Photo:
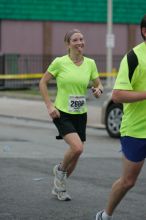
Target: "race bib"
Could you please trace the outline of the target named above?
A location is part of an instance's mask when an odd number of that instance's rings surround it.
[[[68,108],[69,112],[84,112],[84,111],[86,104],[86,100],[85,96],[69,96],[69,110]]]

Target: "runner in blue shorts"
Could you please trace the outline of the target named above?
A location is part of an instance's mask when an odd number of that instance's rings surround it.
[[[111,220],[115,209],[126,194],[135,184],[143,166],[146,155],[146,16],[145,14],[141,21],[140,30],[141,28],[141,34],[144,41],[140,44],[135,47],[129,52],[125,55],[121,62],[119,72],[115,84],[113,91],[112,97],[114,102],[119,103],[123,103],[124,108],[124,112],[120,131],[121,133],[121,143],[123,155],[123,169],[121,177],[113,183],[111,192],[108,201],[106,208],[103,210],[98,212],[96,216],[96,220]]]
[[[136,163],[139,162],[143,161],[146,157],[146,138],[138,138],[127,136],[123,136],[122,138],[121,136],[120,142],[121,140],[122,151],[125,156],[129,161],[136,162]]]

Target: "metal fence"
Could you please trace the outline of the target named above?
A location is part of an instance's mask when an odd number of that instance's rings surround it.
[[[8,88],[24,88],[33,86],[38,84],[40,77],[36,78],[36,73],[44,73],[46,70],[48,66],[54,58],[58,56],[58,55],[54,56],[44,55],[28,55],[8,54],[2,54],[4,55],[0,55],[0,87],[1,89]],[[94,59],[100,72],[105,72],[106,70],[106,56],[104,55],[95,55],[91,56],[86,55],[89,57]],[[121,56],[113,56],[113,69],[117,70],[118,69],[121,58]],[[31,74],[31,77],[19,77],[15,78],[17,77],[5,77],[8,75],[17,75],[18,73],[18,76],[22,74]],[[104,80],[106,80],[106,77],[104,77]]]

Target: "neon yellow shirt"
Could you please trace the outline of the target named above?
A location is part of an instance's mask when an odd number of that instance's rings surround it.
[[[99,76],[96,65],[94,60],[89,58],[85,57],[83,63],[79,66],[75,65],[69,57],[70,56],[66,55],[61,57],[57,57],[50,65],[47,70],[50,73],[56,78],[57,86],[57,95],[55,101],[55,106],[60,110],[67,113],[74,114],[81,114],[87,112],[86,98],[87,88],[90,80],[94,80],[95,79]]]
[[[121,63],[118,75],[115,84],[114,89],[126,90],[137,91],[146,91],[146,43],[143,42],[137,46],[130,52],[125,56],[121,62]],[[121,132],[121,136],[129,136],[139,138],[146,138],[146,100],[142,100],[144,101],[140,101],[131,103],[124,103],[124,112],[122,120],[120,132]]]

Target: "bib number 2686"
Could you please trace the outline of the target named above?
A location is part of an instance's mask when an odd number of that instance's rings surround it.
[[[86,103],[86,100],[84,96],[70,96],[69,101],[69,111],[72,112],[79,112],[83,111],[84,108]]]

